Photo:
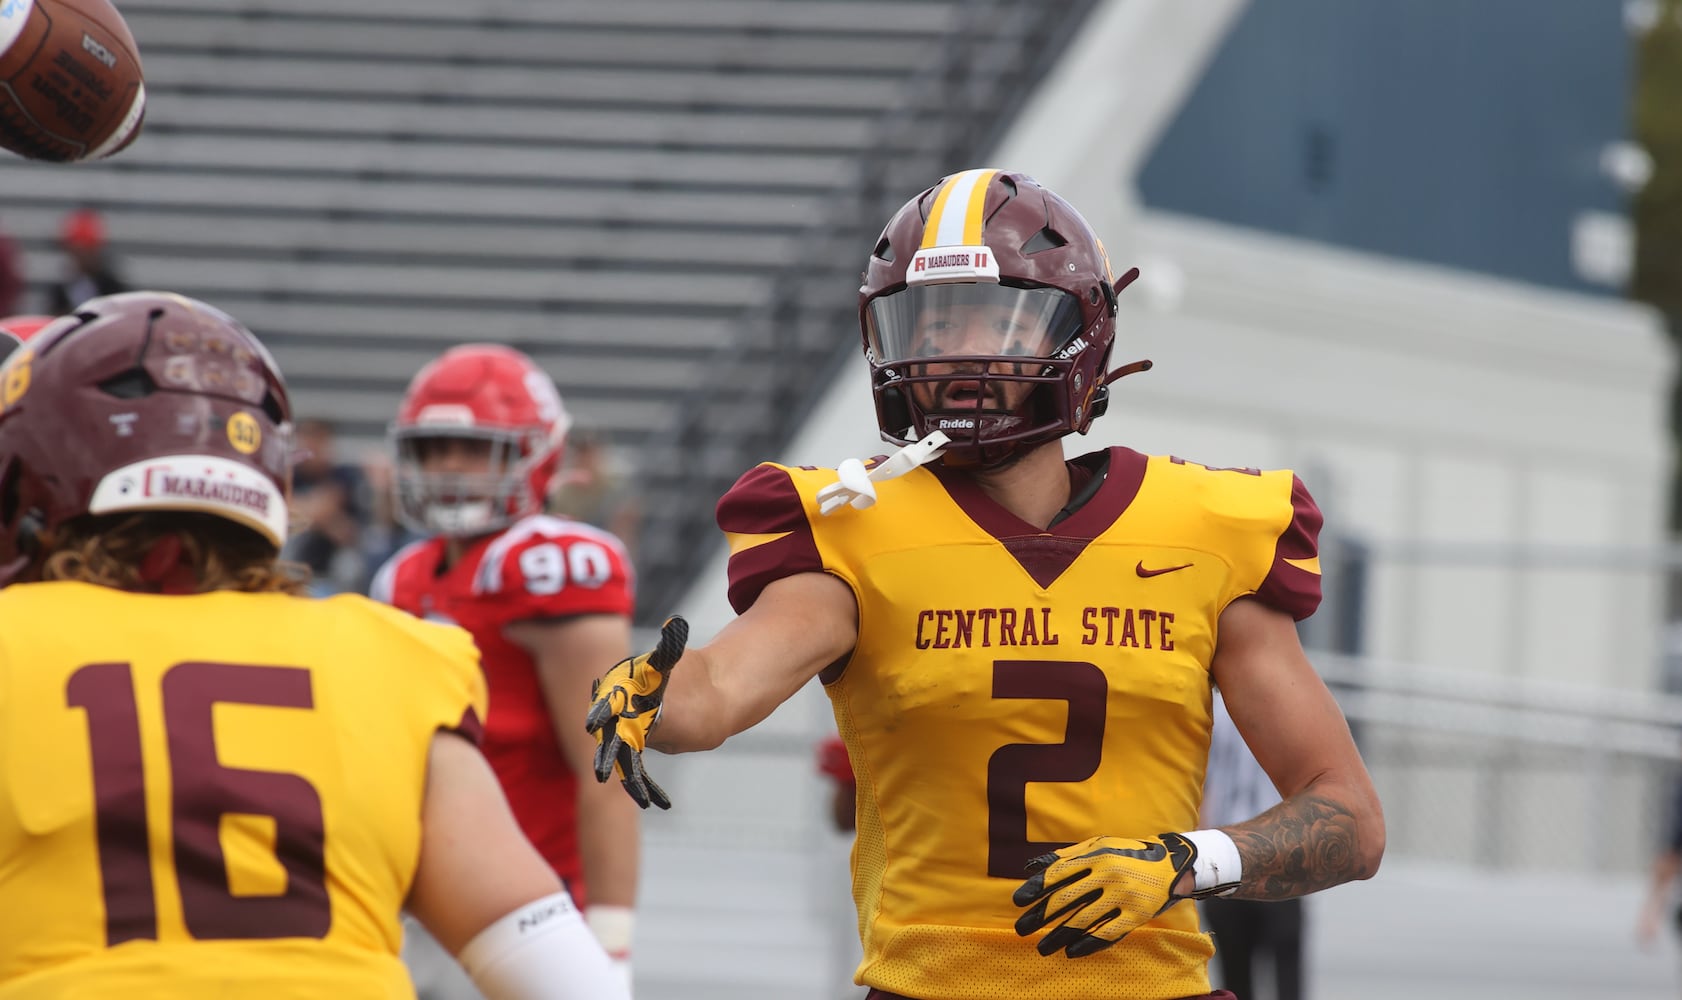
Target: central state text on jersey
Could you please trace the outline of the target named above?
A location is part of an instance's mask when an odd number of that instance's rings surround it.
[[[988,608],[923,609],[918,612],[914,643],[917,649],[942,649],[988,647],[1055,646],[1063,643],[1062,635],[1052,624],[1052,608]],[[1114,646],[1173,651],[1174,612],[1148,608],[1124,608],[1112,606],[1087,606],[1082,610],[1078,644],[1089,646]]]

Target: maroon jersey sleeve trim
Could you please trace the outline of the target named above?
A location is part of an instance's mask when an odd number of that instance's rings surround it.
[[[466,739],[476,747],[482,745],[483,733],[483,726],[474,707],[468,706],[458,722],[453,727],[445,727],[445,731],[451,732]]]
[[[1321,576],[1318,570],[1318,536],[1323,523],[1323,516],[1300,478],[1293,476],[1291,497],[1292,515],[1289,523],[1276,541],[1272,566],[1255,593],[1260,600],[1300,621],[1312,615],[1321,601]]]
[[[787,470],[767,463],[746,472],[718,502],[716,516],[719,527],[731,537],[732,552],[728,566],[728,599],[738,615],[752,606],[766,586],[778,579],[805,572],[821,572],[825,569],[799,494]]]

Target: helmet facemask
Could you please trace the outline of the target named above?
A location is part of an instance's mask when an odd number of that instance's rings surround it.
[[[1069,403],[1063,390],[1077,354],[1083,347],[1081,305],[1072,295],[1059,289],[979,282],[947,282],[905,286],[872,299],[864,311],[866,345],[884,438],[904,445],[938,429],[952,438],[947,454],[961,464],[995,465],[1005,460],[1022,447],[1060,438],[1070,425]]]
[[[400,428],[394,433],[396,452],[395,480],[399,520],[413,530],[452,537],[471,537],[495,531],[512,524],[525,512],[540,506],[544,498],[532,495],[536,466],[558,459],[559,441],[551,442],[539,433],[491,429],[419,427]]]

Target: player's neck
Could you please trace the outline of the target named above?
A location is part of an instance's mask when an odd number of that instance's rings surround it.
[[[988,497],[1027,523],[1043,529],[1048,526],[1070,498],[1070,482],[1065,463],[1061,441],[1054,441],[1039,446],[1012,463],[999,468],[974,470],[971,474],[977,484]]]
[[[503,529],[497,529],[476,535],[464,537],[452,536],[443,536],[444,544],[443,554],[438,567],[438,573],[446,572],[458,563],[471,549],[490,537],[499,533]]]

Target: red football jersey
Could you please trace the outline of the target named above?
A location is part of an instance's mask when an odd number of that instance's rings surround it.
[[[631,615],[634,602],[632,569],[625,548],[616,536],[584,523],[550,515],[532,515],[499,532],[470,542],[458,563],[443,568],[446,540],[435,538],[414,543],[394,555],[373,579],[371,596],[422,618],[454,623],[468,630],[478,646],[490,696],[482,746],[522,829],[583,905],[586,891],[577,850],[575,800],[577,778],[562,756],[532,655],[504,636],[504,628],[517,621],[595,614]]]

